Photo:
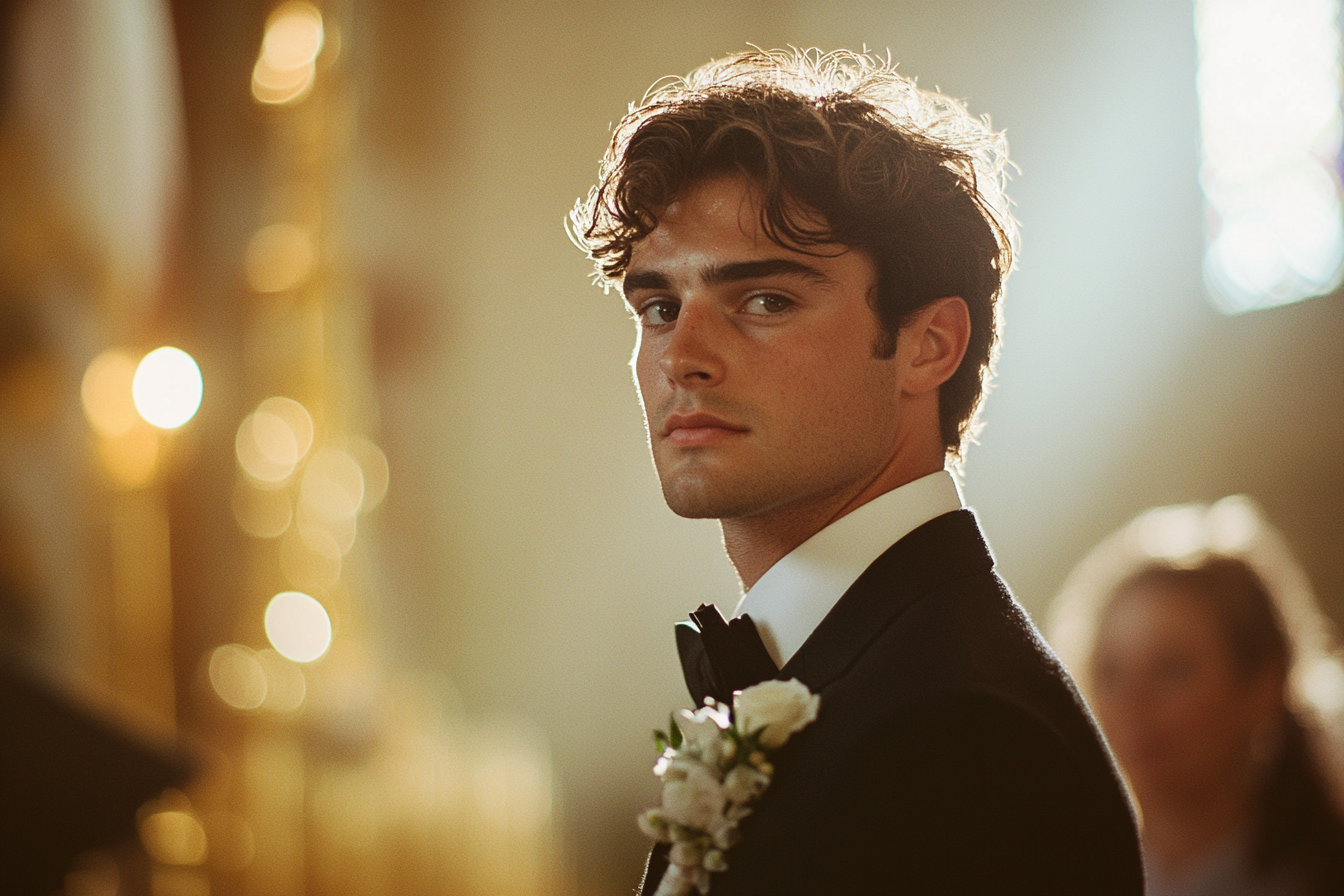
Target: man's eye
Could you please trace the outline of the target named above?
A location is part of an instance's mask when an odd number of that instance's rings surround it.
[[[646,305],[638,314],[641,322],[646,326],[658,326],[674,322],[677,318],[679,313],[679,306],[672,302],[664,301],[658,301]]]
[[[788,298],[773,294],[762,294],[751,297],[746,304],[745,309],[747,313],[765,315],[771,315],[778,314],[793,306],[793,302]]]

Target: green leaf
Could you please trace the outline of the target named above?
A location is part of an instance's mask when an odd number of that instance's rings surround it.
[[[684,741],[682,732],[676,721],[675,714],[669,716],[670,730],[670,745],[675,750],[680,749]]]
[[[660,730],[654,730],[653,735],[655,746],[659,754],[662,754],[667,748],[669,740],[668,735],[664,732]]]

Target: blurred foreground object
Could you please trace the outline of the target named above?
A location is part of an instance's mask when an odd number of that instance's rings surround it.
[[[14,656],[82,698],[77,704],[27,679],[0,678],[0,894],[69,895],[73,896],[280,896],[334,894],[541,894],[554,890],[550,749],[528,727],[466,722],[451,684],[417,674],[378,632],[378,522],[368,517],[389,491],[389,459],[372,440],[378,418],[366,343],[367,301],[346,266],[340,201],[354,119],[353,86],[336,63],[351,4],[286,2],[244,10],[149,0],[29,0],[1,7],[0,96],[0,660]],[[142,725],[164,743],[190,742],[194,775],[166,748],[145,747],[128,734]],[[186,131],[191,131],[190,202],[184,202]]]
[[[1344,818],[1339,810],[1344,759],[1344,673],[1328,622],[1317,609],[1307,580],[1282,539],[1247,498],[1233,495],[1214,504],[1161,507],[1146,512],[1096,547],[1073,571],[1051,610],[1050,638],[1089,698],[1140,805],[1149,894],[1328,894],[1344,890]]]
[[[133,381],[156,320],[185,166],[177,59],[168,5],[158,0],[96,0],[81,4],[30,0],[0,6],[0,349],[0,820],[0,892],[46,896],[54,891],[132,894],[145,861],[135,841],[137,810],[167,787],[185,782],[190,767],[177,751],[177,694],[172,653],[174,621],[165,479],[186,468],[194,432],[160,433],[136,411]],[[179,427],[193,415],[200,398],[199,370],[191,408],[177,402],[172,420]],[[183,383],[180,372],[168,372],[168,389]],[[147,376],[145,386],[163,386],[163,377]]]
[[[171,748],[141,739],[82,707],[48,683],[0,653],[0,892],[8,894],[46,894],[58,889],[75,856],[96,847],[114,843],[134,835],[136,809],[150,797],[185,780],[190,769],[186,759]]]

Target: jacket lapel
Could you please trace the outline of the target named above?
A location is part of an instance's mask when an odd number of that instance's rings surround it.
[[[779,674],[780,679],[797,678],[816,693],[850,668],[880,633],[916,601],[939,584],[993,567],[993,558],[972,510],[962,509],[944,514],[915,529],[878,557],[851,586]]]

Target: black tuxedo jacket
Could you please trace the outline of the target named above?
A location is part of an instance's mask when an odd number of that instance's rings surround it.
[[[1112,758],[1084,702],[1060,664],[993,569],[993,560],[971,510],[958,510],[923,524],[880,556],[850,588],[777,677],[796,678],[821,696],[819,718],[777,753],[773,783],[741,827],[742,841],[726,853],[730,870],[712,875],[712,896],[815,894],[1098,894],[1142,894],[1143,880],[1134,815]],[[666,846],[652,852],[641,892],[652,895],[666,866]]]

